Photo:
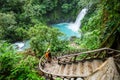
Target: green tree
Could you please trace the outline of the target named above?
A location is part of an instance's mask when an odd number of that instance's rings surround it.
[[[13,40],[14,31],[16,28],[15,24],[16,25],[15,17],[13,13],[8,14],[4,13],[0,13],[0,39],[7,39],[12,38]],[[11,35],[10,36],[10,34],[11,34]]]
[[[120,22],[120,13],[119,15],[120,10],[118,10],[120,7],[120,5],[119,0],[112,1],[106,0],[104,1],[100,1],[100,2],[95,4],[91,6],[89,10],[87,15],[86,15],[84,20],[82,22],[82,30],[83,34],[84,34],[82,38],[81,40],[80,40],[80,38],[78,43],[84,44],[87,48],[93,48],[91,49],[102,47],[111,47],[115,48],[120,46],[118,45],[119,41],[118,40],[120,39],[119,37],[120,31],[119,24],[120,26],[119,20]],[[89,37],[85,36],[89,33],[92,35],[87,36]],[[96,44],[92,43],[95,42]],[[95,37],[94,38],[94,39],[91,38]],[[84,41],[80,41],[82,40],[84,40]],[[89,42],[90,44],[90,45],[88,44]]]
[[[40,76],[35,68],[36,66],[37,68],[38,64],[39,59],[35,57],[27,55],[20,53],[16,53],[12,48],[12,46],[4,42],[0,42],[0,80],[25,80],[23,79],[27,80],[25,79],[32,80],[46,80]]]
[[[62,10],[64,13],[68,13],[68,11],[70,11],[72,7],[71,4],[66,4],[68,3],[62,5]]]
[[[0,34],[0,38],[6,40],[13,42],[17,41],[21,41],[27,38],[26,31],[28,31],[29,28],[35,25],[40,23],[40,22],[49,24],[58,22],[65,20],[63,21],[71,20],[71,21],[75,19],[77,14],[78,14],[79,10],[81,10],[81,7],[77,5],[76,4],[80,1],[78,0],[72,0],[74,1],[66,0],[60,0],[62,1],[56,0],[24,0],[1,0],[0,3],[0,29],[1,27]],[[12,35],[9,35],[10,34]]]
[[[26,38],[27,38],[26,30],[23,28],[18,26],[16,20],[14,13],[0,13],[0,39],[2,40],[6,40],[10,42],[13,42],[22,40]]]
[[[67,41],[58,39],[62,36],[64,35],[56,29],[54,28],[47,27],[46,25],[40,24],[39,25],[35,25],[35,26],[30,28],[29,33],[29,34],[31,38],[31,46],[34,51],[36,51],[37,55],[38,56],[42,56],[47,49],[50,44],[51,50],[51,51],[55,51],[53,52],[57,51],[61,51],[67,48],[67,43],[68,45]]]

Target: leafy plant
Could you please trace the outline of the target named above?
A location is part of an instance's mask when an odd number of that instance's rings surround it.
[[[72,7],[71,4],[66,4],[68,3],[62,5],[62,10],[65,14],[66,13],[71,10]]]
[[[59,40],[59,37],[63,35],[63,34],[56,29],[54,28],[47,27],[46,25],[40,24],[38,25],[33,26],[35,27],[30,28],[29,33],[29,34],[31,38],[31,46],[33,50],[37,53],[37,56],[42,56],[49,46],[50,46],[52,52],[53,51],[61,51],[67,48],[67,43],[68,45],[67,41],[61,40]]]
[[[75,42],[80,45],[80,47],[88,49],[93,49],[98,48],[100,44],[100,40],[99,35],[100,35],[100,31],[96,30],[93,30],[95,31],[85,33],[81,39],[77,39]]]
[[[6,43],[1,43],[0,46],[0,53],[3,53],[1,54],[0,55],[0,80],[14,80],[18,79],[16,80],[21,80],[25,79],[26,80],[26,79],[31,80],[46,80],[40,76],[35,68],[37,67],[38,63],[38,59],[36,57],[30,56],[23,54],[19,53],[15,53],[13,49]],[[2,48],[3,47],[5,48]]]

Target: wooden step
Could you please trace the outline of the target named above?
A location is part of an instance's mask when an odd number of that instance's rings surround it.
[[[93,60],[91,63],[93,71],[93,72],[104,62],[101,60]]]
[[[65,66],[66,65],[60,65],[60,67],[58,73],[59,74],[63,74],[63,73]]]
[[[77,68],[77,75],[79,75],[83,76],[83,72],[84,74],[83,69],[84,68],[83,65],[85,65],[81,62],[79,62]]]
[[[49,67],[45,67],[45,70],[48,72],[59,75],[63,75],[76,76],[88,76],[89,75],[97,69],[103,62],[102,60],[94,60],[92,61],[87,61],[83,62],[71,63],[64,64],[52,63],[48,63],[44,66],[48,66]]]
[[[59,74],[59,71],[60,67],[57,63],[53,70],[53,74]]]
[[[91,62],[89,61],[85,61],[83,67],[84,67],[83,72],[84,72],[83,75],[90,75],[93,71],[91,64]]]
[[[73,63],[73,71],[72,69],[73,73],[71,74],[76,75],[77,73],[77,69],[78,63]]]
[[[75,66],[73,62],[71,65],[70,71],[70,75],[73,75],[75,68]]]
[[[65,75],[69,75],[71,70],[71,64],[66,64],[63,74]]]

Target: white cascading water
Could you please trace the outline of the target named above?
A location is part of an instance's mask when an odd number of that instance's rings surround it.
[[[79,32],[78,31],[81,25],[81,21],[84,17],[86,14],[88,10],[89,9],[86,8],[82,9],[80,13],[78,15],[75,22],[74,23],[70,23],[68,27],[70,29],[75,32]]]
[[[14,44],[16,47],[17,51],[22,51],[22,47],[23,48],[25,43],[23,42],[17,42]]]
[[[25,40],[27,41],[17,42],[16,41],[13,45],[13,48],[17,50],[18,51],[24,51],[26,49],[30,48],[30,40]]]

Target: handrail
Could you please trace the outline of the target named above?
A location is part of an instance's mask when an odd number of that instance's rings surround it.
[[[39,68],[42,72],[44,72],[45,74],[48,74],[48,75],[53,75],[58,77],[64,77],[64,78],[67,77],[68,78],[68,77],[77,78],[79,77],[80,78],[80,77],[86,77],[89,76],[88,74],[87,76],[77,76],[77,75],[61,75],[61,74],[54,74],[54,73],[50,73],[46,71],[43,68],[45,64],[46,61],[46,59],[45,59],[45,55],[42,56],[40,59],[40,62],[39,62]],[[75,60],[75,57],[76,57],[82,54],[89,54],[89,53],[101,52],[101,51],[105,51],[105,54],[110,52],[109,51],[113,51],[112,54],[114,52],[120,53],[120,51],[119,50],[111,49],[110,48],[101,48],[101,49],[92,50],[92,51],[81,52],[76,54],[66,55],[65,56],[62,56],[57,58],[59,60],[59,59],[66,58],[66,57],[74,57]],[[87,59],[87,57],[85,59]],[[103,52],[104,55],[104,52]],[[94,54],[95,57],[95,54]],[[111,54],[111,53],[110,53]],[[88,57],[89,57],[89,56]]]
[[[99,49],[98,49],[90,51],[81,52],[76,54],[64,55],[66,56],[58,57],[59,58],[63,58],[67,57],[76,56],[81,54],[85,54],[89,53],[102,51],[105,50],[110,50],[118,52],[120,52],[119,50],[117,50],[109,48],[101,48]]]
[[[66,63],[79,61],[83,61],[87,59],[96,59],[94,58],[103,59],[107,59],[105,58],[110,57],[108,56],[112,53],[117,53],[115,52],[120,53],[120,51],[118,50],[107,48],[100,48],[102,49],[97,49],[95,50],[82,52],[75,54],[67,55],[59,57],[58,56],[59,63],[64,64]],[[68,57],[71,57],[71,60],[69,61],[59,61]],[[113,54],[111,55],[116,55],[117,54]],[[114,56],[114,57],[115,57],[116,56]]]
[[[52,52],[52,56],[61,56],[69,54],[82,52],[84,51],[88,51],[90,49],[88,49],[82,48],[84,49],[79,49],[71,50],[73,49],[69,50],[68,50],[60,52]]]

